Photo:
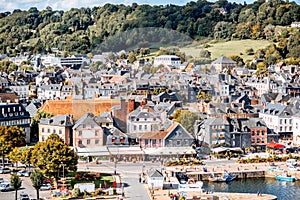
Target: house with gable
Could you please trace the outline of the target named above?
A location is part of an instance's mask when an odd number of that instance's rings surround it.
[[[95,119],[95,116],[91,113],[85,113],[80,119],[76,121],[74,126],[73,127],[73,146],[76,147],[84,148],[100,146],[105,146],[107,137],[106,136],[103,129],[100,125]]]
[[[130,113],[128,114],[127,121],[127,132],[132,133],[136,133],[140,134],[153,131],[158,130],[163,122],[163,119],[161,119],[159,114],[155,112],[154,111],[153,109],[148,106],[144,105],[146,106],[140,106]]]
[[[194,141],[194,137],[180,124],[176,122],[170,122],[172,123],[169,127],[164,130],[151,131],[143,133],[139,138],[140,143],[139,141],[141,147],[144,148],[153,148],[164,147],[168,148],[177,147],[190,147]]]
[[[211,63],[211,67],[215,69],[218,73],[222,72],[228,68],[234,69],[232,68],[236,67],[237,63],[234,61],[225,56],[221,56],[221,57]]]

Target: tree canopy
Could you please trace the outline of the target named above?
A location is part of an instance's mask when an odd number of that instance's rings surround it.
[[[176,110],[173,117],[177,120],[176,121],[182,125],[190,134],[194,134],[194,125],[195,121],[199,119],[200,117],[196,114],[190,111],[186,110]]]
[[[15,173],[14,172],[11,176],[11,184],[13,188],[15,191],[15,200],[19,199],[17,197],[17,193],[18,189],[22,186],[22,181],[19,176]]]
[[[130,34],[130,37],[124,37],[119,34],[136,28],[157,27],[175,31],[186,35],[194,39],[208,37],[218,39],[267,39],[275,42],[279,42],[284,38],[289,38],[293,36],[292,31],[286,28],[293,22],[300,21],[300,6],[296,3],[291,1],[275,0],[264,1],[258,0],[250,4],[239,4],[235,2],[225,1],[210,2],[205,0],[194,2],[190,2],[182,6],[170,4],[163,6],[140,5],[136,4],[129,6],[123,4],[119,5],[108,4],[91,8],[73,8],[67,11],[49,9],[39,10],[35,8],[31,8],[27,10],[16,10],[12,13],[8,12],[0,13],[0,53],[4,53],[10,55],[16,55],[19,53],[51,53],[53,48],[58,48],[61,52],[87,53],[91,52],[94,48],[105,42],[110,36],[117,35],[120,44],[128,46],[143,48],[149,47],[149,43],[154,39],[158,39],[157,43],[164,44],[173,42],[174,38],[166,34],[157,34],[153,35],[146,33],[142,37],[137,39],[138,31]],[[288,45],[292,48],[298,48],[294,45]],[[288,50],[291,56],[295,56],[292,52]]]
[[[77,171],[77,166],[78,158],[75,152],[66,145],[60,137],[56,134],[51,134],[46,141],[42,142],[38,142],[34,147],[32,151],[31,164],[40,169],[45,175],[49,176],[53,176],[57,178],[62,174],[64,164],[65,171]]]
[[[16,126],[7,127],[5,126],[1,126],[0,129],[0,156],[2,156],[2,163],[4,167],[4,160],[5,156],[9,156],[8,155],[13,149],[15,147],[23,146],[25,143],[25,134],[23,129]]]

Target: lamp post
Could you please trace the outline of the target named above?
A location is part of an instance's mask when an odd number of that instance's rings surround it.
[[[116,175],[116,172],[117,168],[116,170],[117,166],[117,159],[118,158],[114,157],[114,175]]]
[[[65,177],[64,168],[66,164],[62,163],[63,169],[63,181],[62,179],[63,184],[63,188],[64,190]]]

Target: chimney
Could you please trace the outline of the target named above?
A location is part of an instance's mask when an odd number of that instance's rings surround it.
[[[245,103],[246,103],[244,99],[242,102],[242,108],[245,109]]]
[[[128,102],[128,113],[130,113],[135,110],[135,100],[133,99],[129,99]],[[122,102],[123,98],[121,101],[121,106],[122,104]]]

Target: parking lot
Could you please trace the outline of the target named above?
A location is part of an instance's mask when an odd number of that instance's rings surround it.
[[[20,189],[18,191],[18,200],[21,193],[25,193],[29,195],[30,198],[36,198],[36,192],[35,188],[32,187],[30,178],[28,177],[20,177],[22,181],[22,185]],[[0,192],[0,199],[3,200],[15,200],[15,191],[10,191],[6,192]],[[46,199],[50,199],[51,193],[51,191],[47,190],[49,191],[40,191],[40,198]],[[10,182],[10,174],[0,174],[0,178],[1,176],[4,180],[4,182]]]

